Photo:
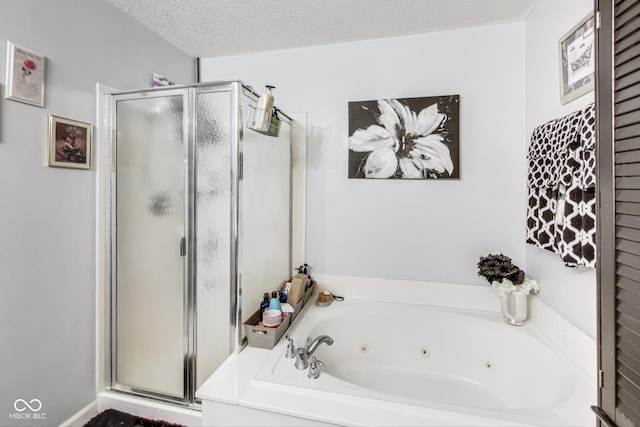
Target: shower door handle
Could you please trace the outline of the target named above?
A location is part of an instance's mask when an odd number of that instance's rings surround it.
[[[185,237],[182,237],[180,241],[180,256],[183,257],[186,255],[186,241]]]

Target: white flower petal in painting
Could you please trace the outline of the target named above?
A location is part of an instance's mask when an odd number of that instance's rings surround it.
[[[395,141],[391,137],[390,133],[384,128],[377,125],[372,125],[365,130],[359,129],[355,131],[349,140],[349,149],[358,152],[363,152],[374,151],[378,149],[392,147]]]
[[[434,104],[422,110],[418,116],[416,129],[414,130],[415,134],[420,135],[426,135],[430,134],[438,128],[445,118],[445,115],[438,113],[437,104]]]
[[[399,119],[400,119],[400,123],[404,124],[404,126],[407,130],[407,133],[414,133],[416,125],[417,117],[415,113],[410,110],[408,106],[402,104],[395,99],[390,100],[392,106],[396,112]]]
[[[436,132],[446,120],[446,115],[439,112],[437,103],[422,109],[418,114],[396,99],[378,100],[379,113],[376,118],[380,125],[372,125],[365,129],[357,129],[349,139],[349,148],[356,152],[370,152],[363,167],[365,178],[382,178],[397,177],[410,179],[431,177],[436,178],[445,173],[452,174],[454,169],[451,153],[443,135]]]
[[[397,129],[400,125],[400,120],[397,113],[393,108],[390,103],[385,100],[378,100],[378,107],[381,113],[377,119],[387,130],[392,135],[397,138]]]
[[[453,171],[453,163],[451,159],[449,148],[442,142],[443,138],[439,135],[432,134],[415,140],[416,144],[410,154],[413,158],[419,158],[426,170],[432,169],[440,173],[447,171],[450,175]]]
[[[365,178],[390,178],[396,171],[398,163],[394,152],[390,147],[373,151],[368,157],[364,167]]]
[[[422,164],[418,163],[417,165],[412,159],[405,157],[399,159],[399,165],[402,172],[404,178],[422,178],[422,174],[421,171],[423,168]]]

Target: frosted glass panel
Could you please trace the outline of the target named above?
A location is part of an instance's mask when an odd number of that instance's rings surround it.
[[[184,234],[184,190],[183,167],[184,163],[183,126],[183,101],[181,96],[118,101],[116,109],[117,125],[116,148],[116,268],[116,383],[134,388],[179,397],[184,396],[183,319],[183,259],[180,255],[180,241]]]
[[[282,281],[290,278],[290,178],[291,164],[290,125],[282,120],[279,138],[261,134],[247,128],[250,118],[247,113],[244,118],[245,125],[242,144],[243,175],[241,199],[241,235],[240,248],[241,252],[239,269],[242,276],[242,314],[246,319],[258,309],[264,292],[269,292],[277,288]],[[248,106],[252,101],[243,96],[243,111],[250,111]]]
[[[197,352],[196,385],[198,388],[230,354],[230,299],[231,237],[230,232],[231,186],[231,140],[230,136],[231,110],[229,92],[197,94],[196,106],[197,116],[196,149],[196,257],[197,333]]]

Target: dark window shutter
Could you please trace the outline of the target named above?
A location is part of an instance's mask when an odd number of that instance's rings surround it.
[[[597,39],[598,70],[597,75],[598,145],[599,244],[598,266],[599,312],[600,320],[599,327],[600,367],[602,375],[598,413],[604,424],[611,425],[640,427],[640,2],[636,0],[598,0],[596,10],[600,11],[601,24]]]

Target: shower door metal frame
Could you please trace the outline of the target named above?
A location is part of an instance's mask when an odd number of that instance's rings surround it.
[[[107,253],[109,295],[106,324],[109,343],[106,347],[106,381],[108,389],[154,399],[195,409],[200,409],[200,401],[195,397],[196,385],[197,325],[195,204],[196,182],[196,170],[195,153],[197,129],[196,100],[198,94],[222,92],[230,92],[230,222],[231,226],[230,233],[230,331],[229,354],[240,352],[246,344],[246,338],[242,339],[242,315],[239,300],[241,289],[239,240],[240,228],[242,164],[242,148],[243,116],[241,96],[246,93],[255,103],[259,96],[252,88],[239,81],[220,81],[181,86],[175,86],[118,92],[107,95],[110,99],[107,110],[108,123],[109,183],[108,197],[110,201],[109,224],[109,247]],[[117,206],[116,153],[117,147],[116,136],[116,107],[118,101],[167,97],[181,95],[183,99],[183,138],[185,166],[183,170],[184,184],[184,207],[185,253],[183,261],[184,310],[183,359],[184,377],[183,398],[178,398],[117,383],[117,351],[116,334],[117,318],[116,235],[117,229],[116,218]],[[292,186],[290,181],[289,208],[289,271],[292,267],[291,246],[291,208]],[[280,119],[291,125],[292,119],[279,109]],[[290,141],[290,165],[293,161],[292,145]]]
[[[193,367],[191,361],[196,359],[190,336],[191,332],[190,304],[194,295],[192,290],[193,248],[193,197],[192,193],[193,183],[193,130],[190,120],[192,108],[190,89],[173,87],[140,91],[119,92],[109,95],[111,99],[109,106],[110,137],[109,142],[110,199],[111,207],[110,217],[109,266],[110,287],[109,332],[110,347],[107,359],[109,363],[107,372],[109,389],[186,406],[191,404],[190,395]],[[117,258],[116,254],[117,230],[117,180],[116,176],[117,164],[117,121],[116,114],[117,102],[143,99],[172,97],[181,96],[183,101],[182,122],[183,152],[184,166],[182,171],[184,196],[183,205],[184,240],[185,244],[183,259],[183,397],[179,398],[118,383],[117,378],[117,303]]]

